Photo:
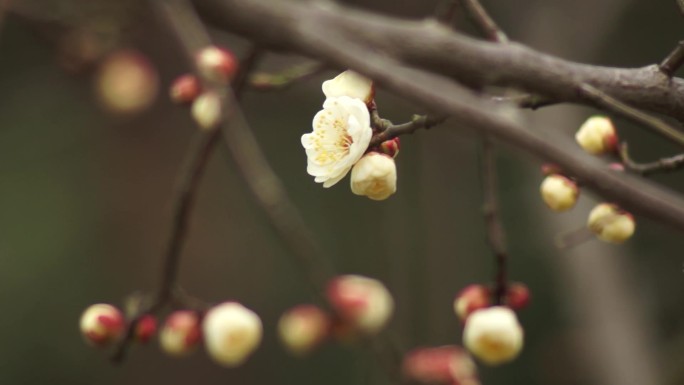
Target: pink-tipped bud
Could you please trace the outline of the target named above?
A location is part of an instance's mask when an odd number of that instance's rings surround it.
[[[357,275],[346,275],[337,277],[330,282],[327,289],[327,296],[330,303],[342,320],[350,324],[353,329],[364,333],[373,334],[379,332],[385,325],[393,313],[394,303],[391,295],[387,289],[380,281]]]
[[[462,348],[455,346],[441,346],[443,347],[421,348],[415,349],[407,354],[403,361],[402,368],[405,375],[409,378],[418,382],[432,384],[471,385],[475,385],[479,384],[476,365],[467,352]]]
[[[218,94],[211,92],[205,92],[194,100],[191,110],[192,116],[201,130],[210,131],[216,128],[220,123],[222,119],[222,111],[221,100]]]
[[[400,148],[400,141],[399,137],[397,137],[392,139],[382,142],[379,147],[380,152],[384,154],[388,155],[394,158],[398,155]]]
[[[463,333],[463,341],[468,350],[476,357],[485,363],[491,365],[498,365],[512,360],[518,356],[523,346],[523,330],[515,314],[510,308],[499,306],[474,311],[466,322]]]
[[[141,317],[138,321],[135,328],[134,336],[136,340],[140,343],[144,344],[148,342],[157,331],[157,321],[155,317],[149,314]]]
[[[543,200],[550,209],[560,212],[569,210],[576,204],[579,193],[579,189],[576,183],[563,175],[557,174],[551,174],[546,177],[540,186],[540,192]]]
[[[158,93],[158,76],[155,68],[143,54],[133,51],[119,51],[106,58],[100,67],[96,79],[96,90],[100,100],[105,108],[115,113],[120,113],[124,114],[140,112],[152,104]]]
[[[520,310],[528,306],[530,299],[530,292],[528,288],[524,283],[514,282],[507,286],[506,294],[504,299],[505,305],[509,307],[514,310]]]
[[[625,165],[622,163],[612,162],[614,163],[610,163],[608,167],[612,170],[620,172],[624,172],[625,170]]]
[[[472,284],[467,286],[458,293],[453,304],[455,313],[461,321],[465,321],[471,313],[479,309],[485,308],[491,306],[491,292],[489,288],[480,284]]]
[[[121,336],[124,326],[124,318],[120,310],[113,306],[108,304],[95,304],[87,308],[82,315],[80,319],[80,330],[86,341],[93,346],[104,347],[115,341]]]
[[[590,230],[595,233],[598,238],[606,242],[618,244],[622,243],[628,239],[633,235],[636,226],[634,218],[631,214],[619,208],[617,205],[609,203],[601,203],[590,212],[587,225]]]
[[[618,147],[618,137],[614,126],[612,122],[609,118],[601,116],[595,116],[590,118],[580,127],[575,136],[577,143],[586,151],[591,154],[597,155],[617,151]]]
[[[193,311],[182,310],[171,313],[167,318],[161,329],[159,337],[160,344],[163,351],[172,356],[180,357],[191,353],[195,351],[201,340],[200,318],[197,313]]]
[[[258,315],[251,310],[236,302],[225,302],[210,309],[206,315],[202,325],[207,353],[214,361],[223,366],[234,367],[242,364],[254,352],[261,342],[263,331],[262,323]]]
[[[280,339],[288,350],[293,353],[299,355],[305,354],[311,351],[324,341],[327,336],[330,329],[330,320],[328,315],[321,309],[313,305],[299,305],[289,310],[282,315],[278,324],[278,328]]]
[[[199,51],[196,56],[196,65],[201,75],[205,78],[211,81],[223,84],[227,84],[231,81],[238,69],[238,61],[232,53],[225,49],[214,46],[209,46]]]
[[[198,78],[195,76],[190,74],[186,74],[175,79],[170,88],[170,97],[173,102],[179,104],[190,104],[200,95],[202,88]]]
[[[550,163],[546,163],[541,166],[541,171],[543,175],[547,176],[553,174],[562,174],[562,169],[556,164]]]

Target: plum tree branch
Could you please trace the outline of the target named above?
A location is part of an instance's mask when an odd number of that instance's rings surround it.
[[[542,54],[515,43],[501,45],[475,40],[450,31],[434,22],[414,22],[388,18],[325,3],[293,2],[254,0],[194,0],[204,15],[223,27],[270,46],[293,50],[338,65],[354,69],[374,79],[380,85],[416,103],[459,120],[463,124],[493,136],[497,139],[547,161],[554,162],[583,181],[587,187],[630,210],[684,231],[684,201],[681,197],[637,178],[612,171],[601,162],[569,147],[567,140],[552,132],[533,132],[515,120],[510,109],[476,95],[471,91],[441,75],[445,74],[479,83],[519,85],[548,97],[560,100],[593,103],[576,90],[584,83],[640,108],[665,113],[677,118],[684,118],[684,81],[676,78],[668,80],[655,65],[638,69],[620,69],[577,64]],[[269,20],[269,29],[262,28],[263,20]]]

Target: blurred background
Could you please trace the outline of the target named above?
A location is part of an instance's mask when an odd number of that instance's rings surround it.
[[[213,364],[203,351],[181,360],[165,357],[155,343],[135,348],[122,366],[112,366],[104,353],[88,347],[78,332],[78,318],[87,305],[103,301],[119,305],[134,291],[152,291],[159,280],[162,249],[170,227],[170,205],[175,177],[195,129],[187,109],[173,105],[166,96],[170,82],[189,68],[174,37],[156,15],[138,1],[0,0],[0,265],[0,384],[225,384],[383,384],[389,381],[366,351],[352,346],[329,344],[307,358],[292,358],[279,344],[274,328],[281,312],[296,304],[313,301],[304,281],[244,185],[222,146],[215,153],[202,181],[181,266],[181,282],[188,291],[208,301],[238,300],[262,315],[265,328],[264,343],[244,367],[228,370]],[[505,146],[499,146],[500,193],[511,258],[510,277],[531,287],[532,305],[519,314],[526,333],[526,346],[518,360],[498,368],[479,367],[484,385],[507,384],[684,384],[684,236],[661,225],[637,217],[637,235],[621,247],[593,240],[562,251],[554,245],[555,236],[584,226],[588,212],[601,199],[583,190],[579,204],[569,213],[553,214],[539,199],[540,161]],[[402,138],[397,195],[378,203],[352,194],[346,181],[325,190],[306,173],[306,159],[299,140],[323,102],[320,84],[337,73],[332,70],[279,93],[246,92],[243,108],[269,159],[340,273],[357,273],[381,279],[395,295],[396,311],[389,330],[403,348],[460,343],[461,328],[451,308],[454,295],[468,283],[490,282],[494,270],[482,220],[477,133],[455,121]],[[532,0],[483,2],[512,39],[573,61],[632,68],[659,62],[683,36],[682,19],[674,1],[618,0]],[[574,146],[571,135],[594,110],[575,106],[557,106],[523,114],[532,129],[564,131],[568,146]],[[678,149],[617,117],[617,127],[638,161],[674,154]],[[433,14],[438,1],[356,0],[346,4],[412,19]],[[423,110],[379,89],[376,99],[383,116],[398,123]],[[298,56],[269,54],[259,69],[275,71],[309,60]],[[214,39],[242,56],[249,45],[244,40],[215,30]],[[684,182],[679,173],[653,177],[653,181],[682,191]],[[476,32],[463,17],[457,27]],[[128,94],[125,103],[111,101]]]

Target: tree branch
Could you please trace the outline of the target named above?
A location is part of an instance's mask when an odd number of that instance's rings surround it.
[[[660,63],[659,67],[662,72],[667,76],[671,78],[674,74],[684,63],[684,40],[678,42],[676,46],[670,54]]]
[[[251,75],[249,80],[250,86],[253,90],[263,91],[268,91],[281,90],[289,87],[298,82],[309,78],[325,71],[328,67],[321,63],[307,63],[291,67],[279,73],[256,72]]]
[[[678,170],[684,167],[684,154],[679,154],[671,157],[663,158],[653,162],[647,163],[637,163],[630,157],[627,143],[622,143],[620,150],[620,156],[623,163],[628,170],[632,171],[645,176],[661,172],[669,172]]]

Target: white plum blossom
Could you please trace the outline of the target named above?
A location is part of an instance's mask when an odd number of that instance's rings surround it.
[[[351,175],[351,189],[354,194],[365,196],[373,200],[384,200],[396,192],[397,175],[396,166],[393,158],[387,155],[374,152],[370,152],[364,156],[354,165]]]
[[[323,92],[327,98],[346,96],[353,98],[359,99],[365,103],[369,103],[372,101],[374,94],[374,88],[371,80],[351,70],[348,70],[343,72],[334,78],[323,82],[322,87]]]
[[[313,132],[302,135],[301,141],[307,155],[307,172],[315,178],[315,182],[322,183],[325,188],[331,187],[342,179],[362,156],[368,147],[372,136],[372,129],[370,125],[370,113],[362,100],[344,96],[330,97],[323,103],[323,109],[316,114],[313,120]]]

